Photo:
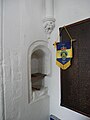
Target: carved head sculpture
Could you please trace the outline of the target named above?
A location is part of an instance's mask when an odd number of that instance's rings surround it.
[[[53,21],[46,21],[43,25],[46,33],[48,34],[52,34],[51,33],[53,30],[55,26],[55,22]]]
[[[46,33],[46,34],[50,36],[50,35],[55,27],[55,19],[53,18],[45,18],[43,21],[43,26]]]

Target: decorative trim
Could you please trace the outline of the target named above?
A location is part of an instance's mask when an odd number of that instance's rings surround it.
[[[44,18],[43,21],[43,25],[46,35],[47,33],[47,38],[49,39],[50,38],[50,34],[51,34],[55,27],[55,20],[56,22],[55,18]]]

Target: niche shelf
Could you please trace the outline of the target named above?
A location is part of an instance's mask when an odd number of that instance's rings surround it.
[[[33,73],[35,74],[31,74],[32,87],[32,89],[33,91],[38,90],[40,90],[42,86],[42,80],[43,80],[45,76],[48,76],[46,74],[38,73]]]

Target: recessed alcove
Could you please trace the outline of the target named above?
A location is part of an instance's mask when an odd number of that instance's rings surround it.
[[[48,84],[47,84],[49,79],[48,75],[49,77],[51,70],[51,65],[50,67],[51,61],[51,53],[48,47],[48,43],[45,41],[37,41],[35,42],[34,42],[30,45],[28,53],[28,64],[29,62],[28,71],[29,75],[28,80],[28,89],[29,87],[28,91],[29,95],[28,93],[29,102],[33,102],[37,100],[38,99],[39,99],[43,96],[47,95],[48,93]]]
[[[44,72],[44,65],[45,53],[40,49],[36,50],[36,51],[32,53],[31,58],[31,77],[32,87],[32,91],[39,90],[40,90],[44,88],[44,79],[46,75]]]

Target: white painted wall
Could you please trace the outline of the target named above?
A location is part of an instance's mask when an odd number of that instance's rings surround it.
[[[2,5],[1,7],[2,3],[1,0],[0,1],[0,120],[4,119],[3,118],[2,113],[3,115],[3,103],[2,105],[3,101],[2,97],[3,99],[2,92],[2,57],[1,53],[2,49],[2,41],[1,43],[2,39],[1,41],[2,37],[1,35],[2,31],[1,27],[2,25],[1,26],[2,16]]]
[[[60,86],[60,77],[59,79],[60,73],[60,69],[56,66],[55,59],[55,50],[53,46],[53,44],[56,39],[58,35],[58,28],[63,26],[66,25],[76,22],[80,20],[86,19],[86,18],[90,17],[90,0],[54,0],[54,6],[55,4],[54,13],[56,21],[56,26],[51,36],[51,40],[49,42],[49,46],[52,52],[52,74],[50,78],[50,84],[49,82],[50,87],[50,91],[49,89],[50,95],[50,113],[55,115],[60,118],[62,119],[60,120],[90,120],[90,118],[88,118],[82,115],[68,109],[60,106],[60,97],[61,99],[60,91],[61,87]]]
[[[4,42],[4,70],[5,92],[5,104],[6,120],[47,120],[49,116],[49,100],[48,96],[32,104],[28,104],[28,88],[27,61],[27,50],[29,46],[32,41],[41,40],[46,40],[46,37],[43,31],[42,24],[43,8],[44,8],[43,4],[43,0],[3,0],[3,7],[4,11],[3,15],[4,19],[4,24],[3,29],[4,39],[3,44]],[[55,115],[63,120],[90,120],[89,118],[67,109],[60,106],[59,107],[60,101],[59,102],[60,96],[60,78],[59,80],[60,73],[59,68],[56,66],[55,61],[55,50],[53,46],[54,41],[57,37],[58,28],[64,25],[66,25],[77,21],[83,19],[90,17],[90,0],[67,0],[55,0],[54,3],[55,6],[54,13],[56,20],[56,27],[53,32],[51,38],[49,42],[49,48],[51,49],[52,53],[52,73],[50,76],[50,81],[48,81],[49,86],[50,102],[50,113]],[[1,30],[0,32],[0,37],[1,35]],[[0,40],[0,45],[1,43],[1,38]],[[0,117],[1,115],[1,111],[0,111]]]
[[[4,22],[3,28],[3,32],[4,36],[3,40],[4,46],[4,71],[5,91],[5,115],[6,120],[48,120],[49,116],[49,97],[47,96],[43,98],[42,98],[34,103],[30,104],[28,104],[28,72],[27,55],[28,49],[30,45],[33,41],[42,40],[46,40],[46,37],[43,31],[42,23],[43,15],[43,1],[41,0],[3,0],[3,24]]]

